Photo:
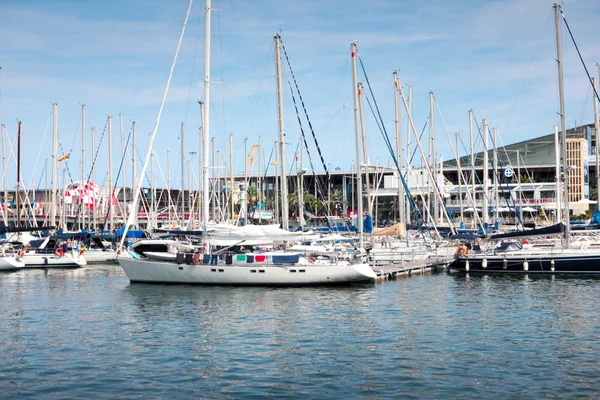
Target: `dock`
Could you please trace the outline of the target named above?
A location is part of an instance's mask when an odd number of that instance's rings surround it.
[[[382,281],[395,279],[403,277],[409,277],[418,274],[422,275],[423,274],[433,272],[444,269],[452,262],[453,257],[438,257],[436,258],[430,258],[418,261],[394,264],[373,266],[373,269],[377,275],[376,281]]]

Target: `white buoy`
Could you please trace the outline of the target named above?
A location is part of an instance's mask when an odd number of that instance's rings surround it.
[[[467,259],[465,262],[465,271],[467,271],[468,272],[470,268],[469,266],[469,262]]]
[[[524,261],[523,264],[523,269],[524,271],[528,271],[528,261]]]
[[[487,259],[484,258],[482,261],[482,268],[485,268],[483,269],[487,268]]]
[[[555,261],[553,260],[551,260],[551,271],[554,272],[555,270]]]
[[[507,264],[508,264],[506,259],[503,259],[503,269],[507,269]]]

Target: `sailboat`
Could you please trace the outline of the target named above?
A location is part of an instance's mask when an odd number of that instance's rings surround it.
[[[565,224],[561,223],[545,228],[503,234],[493,235],[485,239],[481,243],[475,238],[471,251],[466,245],[458,247],[455,259],[448,267],[452,270],[468,272],[551,273],[569,273],[573,274],[584,273],[600,273],[600,249],[589,246],[583,246],[577,249],[570,246],[571,239],[569,219],[569,208],[568,185],[565,183],[563,190]],[[561,12],[560,5],[554,4],[555,16],[557,47],[561,125],[561,152],[563,175],[566,180],[569,169],[567,161],[562,62],[562,52],[560,38],[560,20]],[[531,246],[529,238],[542,237],[547,244]],[[564,238],[564,245],[555,246],[550,239],[559,236]]]
[[[370,266],[360,258],[350,257],[344,258],[333,255],[329,257],[308,257],[301,253],[259,252],[249,245],[252,238],[252,245],[292,240],[287,230],[270,230],[259,235],[247,231],[256,227],[248,227],[236,228],[229,226],[220,231],[221,239],[233,239],[235,246],[211,246],[207,221],[209,217],[208,206],[208,174],[210,75],[210,36],[211,0],[206,0],[204,104],[203,123],[204,157],[203,218],[204,244],[175,252],[175,258],[164,255],[173,244],[167,241],[146,242],[143,246],[135,246],[126,254],[117,260],[131,283],[219,284],[234,285],[311,285],[371,281],[377,276]],[[160,112],[150,141],[149,152],[151,151],[160,116]],[[192,5],[190,0],[186,22]],[[280,86],[280,74],[278,74],[278,86]],[[153,251],[144,251],[144,247]],[[147,163],[142,170],[142,176]],[[234,248],[240,252],[233,252]]]

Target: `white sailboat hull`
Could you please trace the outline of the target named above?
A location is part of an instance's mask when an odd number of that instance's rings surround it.
[[[137,258],[131,259],[119,258],[118,261],[127,276],[132,283],[163,283],[196,284],[239,285],[314,285],[372,281],[377,276],[368,264],[348,264],[344,263],[333,265],[297,264],[291,265],[254,264],[240,266],[236,265],[223,265],[181,264]]]
[[[113,250],[85,250],[83,256],[83,257],[88,264],[93,263],[107,263],[116,262],[117,260],[116,252]]]
[[[32,252],[28,252],[21,258],[24,263],[24,268],[75,268],[87,265],[87,262],[83,256],[76,255],[72,255],[68,253],[61,257],[54,254],[41,254]]]
[[[24,267],[26,265],[20,260],[13,256],[2,256],[4,257],[0,257],[0,271],[14,271]]]

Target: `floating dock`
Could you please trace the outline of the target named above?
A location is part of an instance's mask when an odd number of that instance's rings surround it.
[[[399,264],[393,264],[382,266],[374,266],[373,269],[377,275],[376,281],[382,281],[400,278],[401,277],[409,277],[415,274],[423,274],[436,271],[441,269],[445,269],[452,261],[454,257],[438,257],[436,258],[429,258],[419,261],[411,262],[407,262]]]

